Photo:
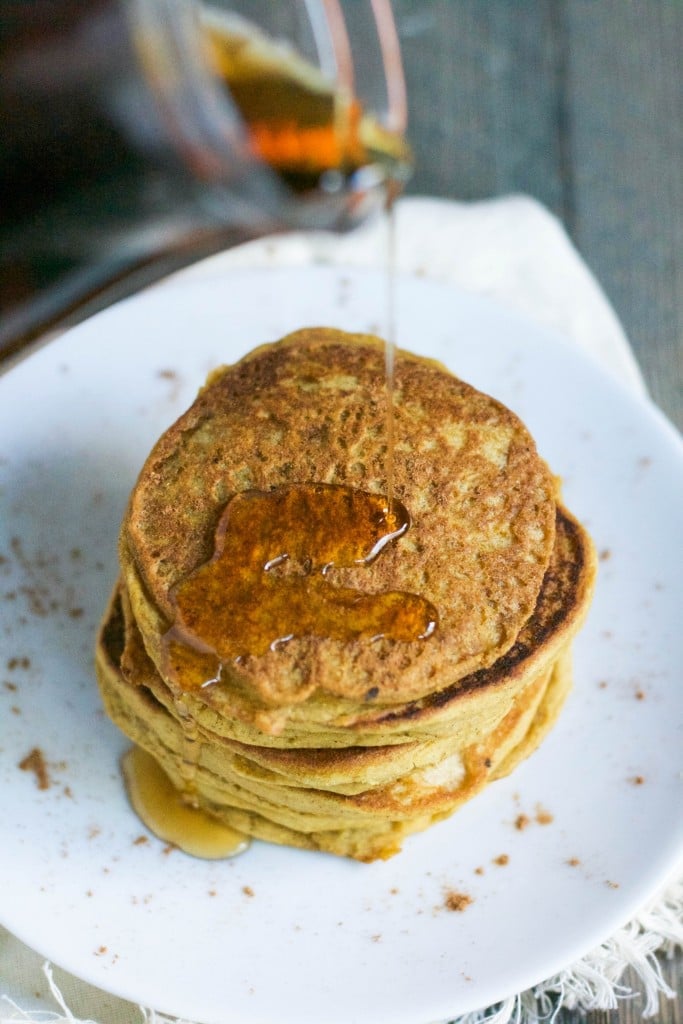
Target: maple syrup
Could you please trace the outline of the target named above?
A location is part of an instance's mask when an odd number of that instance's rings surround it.
[[[246,31],[227,17],[205,16],[203,24],[208,58],[219,78],[225,82],[245,124],[253,153],[299,193],[347,179],[363,168],[381,167],[386,176],[397,180],[407,175],[412,159],[410,149],[400,132],[383,127],[349,90],[337,86],[318,69],[292,51],[279,46],[251,27]]]
[[[128,795],[134,810],[143,823],[159,838],[193,856],[205,859],[221,859],[236,855],[244,851],[250,843],[249,837],[221,823],[198,808],[189,806],[158,763],[150,754],[138,747],[133,747],[122,758],[122,769]]]
[[[179,768],[181,777],[180,797],[185,805],[191,808],[198,808],[197,787],[196,783],[199,760],[201,753],[201,742],[197,725],[192,717],[185,698],[182,693],[178,692],[174,694],[174,707],[180,721],[182,730],[182,748]]]
[[[437,612],[424,597],[400,590],[375,593],[334,585],[334,569],[368,565],[410,528],[409,512],[396,500],[389,512],[386,497],[344,486],[315,483],[289,485],[266,491],[252,490],[236,494],[226,506],[216,532],[216,547],[214,557],[181,581],[172,594],[177,618],[164,638],[165,675],[178,690],[195,690],[220,678],[221,665],[279,649],[296,637],[314,636],[342,641],[389,639],[406,643],[430,637],[436,627]]]

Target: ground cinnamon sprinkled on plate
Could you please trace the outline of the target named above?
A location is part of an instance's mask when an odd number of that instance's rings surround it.
[[[640,775],[636,775],[629,780],[634,785],[638,786],[643,785],[645,781],[644,777]]]
[[[525,814],[519,814],[515,821],[515,828],[521,832],[531,824],[531,819]]]
[[[554,816],[540,805],[538,805],[536,811],[536,820],[539,825],[550,825],[554,820]]]
[[[600,561],[606,561],[610,559],[612,554],[611,550],[608,548],[606,548],[601,550],[598,557]]]
[[[444,908],[452,912],[462,912],[473,903],[472,897],[467,894],[453,890],[446,891],[444,902]]]
[[[255,895],[254,891],[251,886],[246,885],[242,887],[242,892],[245,896],[249,897],[253,897]]]
[[[506,866],[509,862],[509,854],[502,854],[493,859],[493,863],[499,866]]]
[[[18,668],[27,669],[29,668],[31,663],[29,658],[25,656],[13,656],[7,662],[7,669],[12,671]]]
[[[572,867],[576,867],[580,865],[580,860],[576,857],[572,857],[567,860],[567,864]]]
[[[50,785],[50,781],[44,756],[40,748],[35,747],[20,761],[18,766],[22,771],[33,771],[38,789],[43,790],[47,790]]]

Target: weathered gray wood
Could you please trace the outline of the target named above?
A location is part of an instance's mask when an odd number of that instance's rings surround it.
[[[622,0],[572,0],[566,8],[568,124],[575,203],[572,233],[612,299],[628,331],[656,399],[682,423],[683,376],[683,4],[675,2],[627,3]]]
[[[395,3],[406,67],[411,118],[411,137],[417,153],[417,169],[409,191],[468,199],[521,191],[533,195],[558,214],[610,298],[632,341],[654,398],[674,421],[683,426],[683,4],[676,0],[425,0],[399,0]]]
[[[480,3],[464,0],[420,3],[402,0],[395,5],[406,69],[410,112],[410,135],[415,145],[417,165],[410,191],[468,199],[514,191],[530,192],[559,213],[563,200],[556,113],[559,98],[554,18],[550,3],[511,3],[501,0]]]

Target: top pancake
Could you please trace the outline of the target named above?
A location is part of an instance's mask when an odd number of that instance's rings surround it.
[[[439,363],[398,352],[395,369],[395,497],[408,508],[412,527],[370,564],[332,571],[330,583],[371,593],[394,589],[419,594],[438,609],[438,627],[430,638],[410,642],[353,640],[301,636],[273,651],[224,666],[223,680],[234,679],[273,706],[297,704],[318,689],[342,697],[360,700],[370,691],[379,701],[400,702],[437,691],[494,662],[511,647],[533,611],[554,544],[556,485],[526,428],[510,410],[451,375]],[[380,494],[386,493],[386,400],[383,344],[374,338],[313,327],[256,350],[234,365],[214,372],[190,409],[160,438],[141,471],[122,527],[120,551],[123,571],[136,574],[157,617],[144,639],[154,658],[161,635],[174,621],[173,588],[214,554],[216,526],[227,503],[235,493],[301,483],[341,484]]]

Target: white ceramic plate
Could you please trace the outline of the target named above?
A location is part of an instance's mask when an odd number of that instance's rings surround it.
[[[384,283],[378,274],[318,269],[232,272],[222,281],[162,288],[114,307],[47,346],[0,379],[0,769],[2,827],[0,920],[39,953],[101,988],[167,1012],[206,1022],[326,1024],[424,1024],[488,1004],[551,975],[606,937],[652,894],[682,854],[683,653],[681,552],[683,548],[683,456],[678,437],[656,411],[615,384],[572,347],[500,308],[433,282],[406,277],[398,287],[399,343],[442,360],[458,373],[506,402],[523,416],[556,472],[564,477],[567,503],[589,526],[603,559],[594,607],[576,648],[576,688],[556,729],[534,757],[444,823],[410,840],[396,859],[368,866],[257,843],[242,858],[218,863],[195,861],[154,841],[136,843],[144,830],[127,805],[117,763],[126,743],[101,713],[91,661],[95,630],[116,572],[116,535],[127,494],[150,444],[190,401],[209,368],[303,324],[325,323],[364,331],[382,322]],[[50,778],[46,790],[17,765],[35,747],[43,752]],[[473,900],[461,913],[445,909],[445,899],[453,890]],[[524,830],[514,828],[521,813],[531,820]],[[553,820],[539,824],[540,809]]]

